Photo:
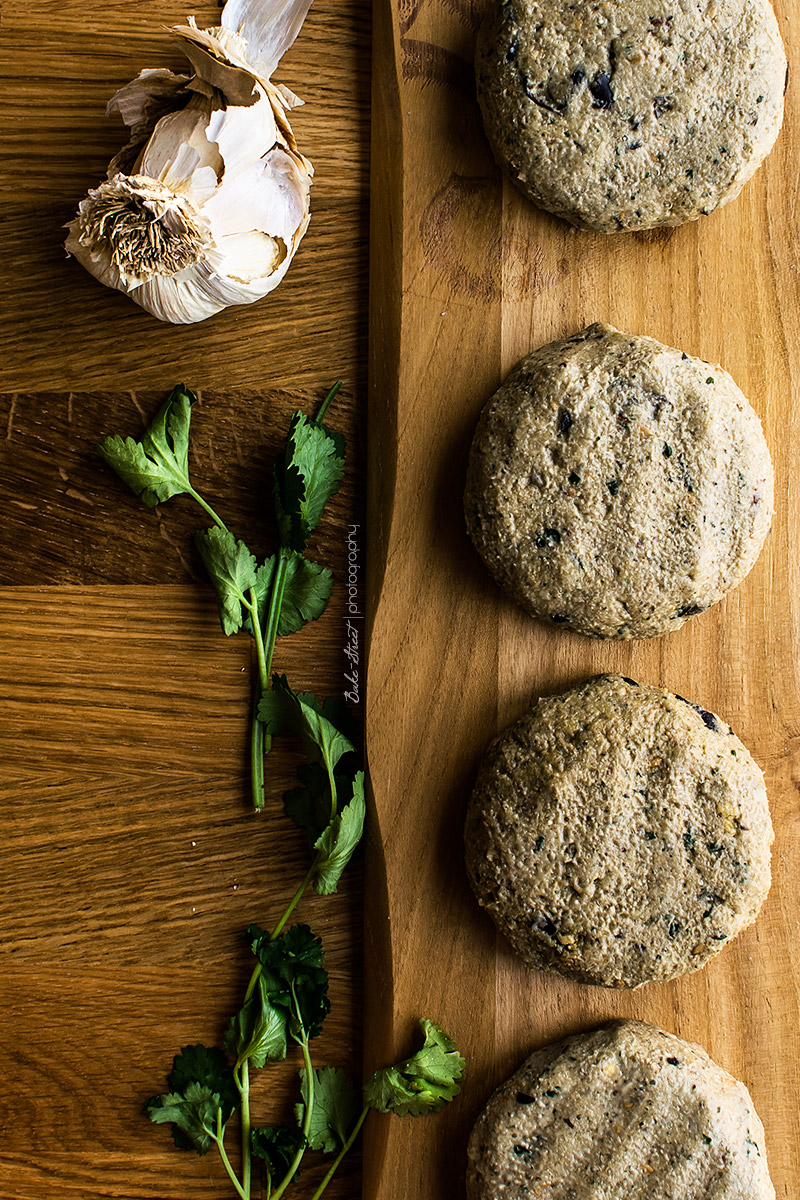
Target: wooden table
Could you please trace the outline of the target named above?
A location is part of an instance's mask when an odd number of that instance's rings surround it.
[[[637,1014],[700,1042],[750,1086],[766,1126],[771,1169],[780,1200],[799,1200],[798,970],[797,966],[800,738],[797,416],[790,391],[800,375],[797,247],[798,80],[791,79],[786,127],[770,160],[731,208],[676,232],[607,239],[579,233],[532,209],[500,178],[481,133],[471,83],[470,53],[484,0],[375,0],[371,298],[367,298],[369,7],[365,0],[318,0],[279,75],[309,102],[293,121],[302,148],[317,166],[311,228],[284,285],[262,303],[190,329],[164,328],[63,260],[61,227],[121,142],[118,127],[102,117],[107,96],[144,66],[180,64],[161,27],[184,20],[184,4],[77,6],[36,1],[5,16],[4,49],[11,81],[5,113],[5,341],[0,482],[6,537],[0,572],[0,792],[5,839],[2,860],[0,1200],[227,1198],[229,1187],[215,1160],[182,1156],[138,1114],[185,1041],[218,1041],[249,970],[238,931],[279,911],[305,860],[304,843],[279,812],[296,756],[279,745],[270,764],[271,816],[255,821],[247,812],[246,751],[250,648],[244,638],[224,640],[190,540],[197,518],[181,499],[148,514],[94,457],[92,444],[108,431],[136,432],[178,378],[201,391],[191,448],[197,481],[259,554],[270,549],[268,468],[294,406],[309,411],[333,377],[347,381],[335,414],[353,446],[347,484],[332,505],[312,550],[342,576],[346,524],[360,517],[368,327],[371,331],[369,498],[371,651],[367,722],[375,806],[367,846],[366,1065],[407,1053],[419,1014],[441,1021],[470,1057],[463,1097],[440,1116],[416,1122],[371,1117],[365,1143],[364,1195],[370,1200],[459,1200],[467,1131],[490,1091],[534,1045],[616,1014]],[[599,669],[620,669],[700,700],[729,718],[765,769],[776,828],[775,885],[760,922],[698,976],[638,993],[613,995],[521,969],[472,901],[461,862],[461,820],[475,768],[488,739],[538,695]],[[598,645],[527,622],[491,585],[465,538],[460,510],[465,455],[480,406],[522,353],[593,319],[606,319],[725,363],[762,414],[776,463],[779,507],[773,537],[753,574],[728,600],[667,639],[635,645]],[[308,899],[303,912],[327,943],[334,1007],[318,1052],[358,1072],[361,1053],[361,886],[357,864],[337,899]],[[342,686],[342,592],[320,622],[280,647],[280,665],[298,683],[332,695]],[[284,1117],[293,1064],[256,1093],[256,1119]],[[796,1],[778,7],[790,57],[798,58]],[[361,1194],[357,1159],[330,1194],[342,1200]],[[296,1197],[311,1196],[320,1171],[304,1176]],[[202,26],[217,20],[211,3],[195,11]]]
[[[216,1156],[182,1155],[139,1111],[146,1098],[161,1090],[174,1053],[189,1041],[219,1042],[228,1016],[239,1006],[250,968],[240,933],[252,920],[267,926],[278,917],[306,869],[305,836],[282,816],[281,794],[293,781],[297,750],[278,744],[268,764],[269,811],[259,820],[248,813],[247,747],[251,649],[247,635],[225,640],[190,534],[203,520],[184,498],[149,513],[94,454],[93,445],[108,432],[137,434],[177,380],[202,393],[193,417],[191,464],[200,488],[259,556],[273,549],[271,466],[295,407],[311,413],[336,377],[345,381],[329,420],[349,438],[347,482],[328,509],[309,553],[333,567],[338,585],[324,618],[279,645],[274,664],[299,686],[341,697],[343,685],[345,533],[350,521],[362,521],[367,293],[369,10],[366,0],[316,0],[302,34],[277,74],[307,100],[293,122],[300,145],[316,166],[311,227],[283,286],[264,301],[190,328],[164,327],[123,296],[103,288],[63,253],[63,226],[123,141],[120,124],[103,116],[107,97],[146,66],[181,67],[182,58],[163,28],[186,19],[183,0],[91,5],[36,0],[4,14],[4,62],[10,76],[3,128],[4,303],[0,486],[4,527],[0,600],[0,903],[2,907],[0,1071],[0,1196],[5,1200],[220,1199],[233,1193]],[[357,862],[336,897],[307,899],[299,915],[324,936],[331,975],[332,1013],[318,1047],[319,1061],[361,1070],[361,880]],[[256,1121],[286,1120],[298,1060],[255,1084]],[[330,1193],[341,1200],[360,1194],[358,1155]],[[201,25],[216,24],[219,9],[211,2],[193,8]],[[322,1172],[307,1171],[298,1195],[310,1195]]]

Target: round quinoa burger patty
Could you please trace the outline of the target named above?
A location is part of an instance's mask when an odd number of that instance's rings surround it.
[[[714,1063],[702,1048],[649,1025],[625,1019],[539,1050],[494,1094],[474,1127],[468,1147],[467,1200],[711,1200],[775,1200],[764,1148],[764,1131],[746,1087]]]
[[[755,920],[770,887],[770,852],[773,834],[762,772],[741,742],[719,717],[669,692],[614,675],[602,675],[540,701],[492,742],[481,766],[468,808],[465,835],[467,869],[475,896],[526,963],[587,983],[616,988],[632,988],[696,971]]]
[[[575,336],[542,347],[523,360],[483,408],[470,451],[464,503],[468,533],[496,582],[531,615],[600,638],[647,638],[676,630],[740,583],[754,565],[770,528],[773,512],[773,470],[759,418],[729,375],[720,368],[644,337],[625,334],[605,324],[594,324]]]
[[[537,205],[580,227],[605,233],[678,225],[705,215],[735,198],[771,150],[782,124],[787,62],[775,14],[768,0],[599,0],[569,4],[551,0],[495,0],[479,35],[476,57],[477,90],[484,123],[495,157],[521,191]]]

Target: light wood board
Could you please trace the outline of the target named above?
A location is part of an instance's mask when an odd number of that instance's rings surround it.
[[[462,1195],[466,1141],[472,1122],[493,1088],[535,1047],[613,1016],[634,1015],[703,1044],[719,1063],[748,1084],[766,1128],[769,1163],[779,1200],[800,1198],[800,816],[800,402],[800,257],[798,243],[798,152],[800,148],[800,72],[790,73],[785,127],[774,152],[738,200],[712,216],[678,230],[609,237],[578,231],[533,208],[500,176],[482,132],[470,66],[484,0],[377,0],[374,36],[370,436],[371,630],[367,716],[368,755],[375,809],[368,859],[368,891],[385,899],[368,911],[368,1056],[380,1061],[407,1048],[417,1016],[430,1015],[450,1032],[469,1059],[468,1077],[460,1100],[434,1119],[374,1125],[365,1142],[366,1200],[445,1200]],[[529,971],[518,963],[471,897],[462,862],[463,815],[477,765],[490,739],[539,696],[606,669],[679,691],[728,719],[765,771],[776,834],[773,889],[758,922],[699,974],[634,993],[613,993]],[[599,643],[529,620],[492,585],[464,533],[462,496],[467,450],[480,409],[513,365],[528,351],[597,320],[656,338],[728,368],[762,417],[776,468],[777,510],[773,532],[755,570],[729,598],[667,638],[638,643]],[[790,63],[800,58],[800,10],[794,0],[776,5]]]
[[[306,100],[292,119],[299,143],[316,167],[311,225],[284,284],[264,301],[191,327],[164,326],[65,258],[63,225],[124,140],[120,121],[103,116],[107,98],[144,67],[180,67],[184,60],[165,29],[193,12],[202,26],[219,22],[216,3],[35,1],[4,7],[3,31],[3,298],[0,416],[0,828],[0,1074],[0,1200],[221,1200],[235,1194],[216,1155],[181,1154],[140,1112],[146,1098],[161,1091],[174,1054],[187,1042],[219,1043],[229,1016],[239,1006],[251,966],[241,932],[252,921],[271,926],[307,869],[306,837],[282,815],[281,793],[295,783],[298,748],[278,741],[268,763],[268,812],[258,820],[249,811],[247,755],[252,657],[248,637],[225,639],[191,534],[204,518],[185,498],[148,512],[95,455],[94,443],[111,432],[136,435],[179,379],[202,395],[193,413],[190,464],[198,488],[260,557],[275,548],[270,469],[296,407],[312,413],[335,378],[345,380],[329,421],[348,436],[348,478],[326,511],[309,553],[335,570],[335,591],[324,618],[279,644],[273,664],[298,686],[341,698],[344,687],[346,532],[351,522],[362,522],[368,241],[369,6],[366,0],[316,0],[301,35],[276,74]],[[334,898],[308,897],[296,914],[324,936],[333,1010],[315,1050],[319,1061],[361,1072],[361,871],[357,860]],[[295,1056],[254,1082],[255,1122],[291,1121],[300,1060]],[[357,1151],[330,1192],[338,1200],[361,1194]],[[317,1155],[292,1195],[310,1197],[326,1168]]]

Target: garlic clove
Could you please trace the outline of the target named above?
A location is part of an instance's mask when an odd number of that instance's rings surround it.
[[[313,0],[231,0],[227,0],[220,19],[222,28],[243,35],[247,44],[247,61],[251,69],[255,68],[262,78],[269,79],[286,51],[294,43]]]
[[[232,107],[220,108],[211,112],[206,131],[207,138],[216,145],[223,161],[225,170],[229,176],[238,172],[261,158],[278,143],[278,132],[273,109],[269,99],[262,93],[258,103],[250,108]]]
[[[207,101],[198,96],[193,98],[185,108],[161,118],[146,146],[137,167],[137,173],[160,181],[173,191],[191,190],[196,200],[203,200],[213,193],[223,172],[223,161],[217,145],[209,139],[206,132],[210,115]],[[194,173],[199,170],[203,173],[195,180]]]
[[[237,282],[252,285],[269,278],[277,271],[287,256],[288,250],[284,240],[261,231],[246,232],[219,236],[216,243],[223,257],[225,276]]]
[[[300,173],[294,160],[282,150],[273,150],[266,157],[228,181],[204,206],[204,212],[210,222],[214,240],[235,233],[253,229],[281,238],[289,248],[296,240],[296,232],[304,219],[310,183],[307,176]]]

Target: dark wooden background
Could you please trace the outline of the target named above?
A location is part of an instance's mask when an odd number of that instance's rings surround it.
[[[202,1200],[233,1195],[215,1152],[202,1159],[174,1150],[168,1133],[140,1116],[141,1103],[162,1087],[174,1053],[189,1041],[217,1042],[242,995],[251,966],[240,933],[249,922],[274,923],[306,868],[304,836],[283,817],[280,800],[299,760],[294,748],[278,745],[268,763],[268,812],[256,819],[248,810],[247,751],[251,639],[224,637],[190,537],[204,517],[185,497],[148,512],[97,458],[92,446],[110,431],[136,435],[177,380],[199,391],[191,444],[192,480],[258,555],[273,549],[270,467],[295,407],[311,413],[335,378],[345,381],[329,420],[349,437],[348,473],[308,552],[333,567],[337,586],[323,619],[278,645],[274,664],[300,686],[340,697],[344,689],[343,573],[347,525],[361,520],[365,383],[369,86],[369,6],[366,0],[316,0],[300,37],[277,74],[307,101],[292,121],[301,147],[316,166],[311,226],[284,284],[266,300],[193,327],[164,327],[123,296],[102,287],[63,255],[63,226],[123,141],[120,125],[103,117],[107,97],[144,67],[182,64],[164,28],[194,11],[201,26],[217,23],[219,10],[210,2],[190,10],[174,0],[116,0],[95,6],[36,0],[3,13],[4,102],[2,127],[3,345],[0,405],[0,830],[0,1071],[0,1197],[4,1200],[100,1199]],[[361,872],[357,861],[336,897],[304,900],[297,916],[322,933],[327,949],[333,1011],[317,1047],[317,1060],[361,1071]],[[253,1102],[257,1122],[285,1118],[297,1060],[258,1075]],[[330,1196],[347,1200],[361,1194],[357,1154]],[[293,1194],[310,1196],[322,1173],[307,1170]]]

